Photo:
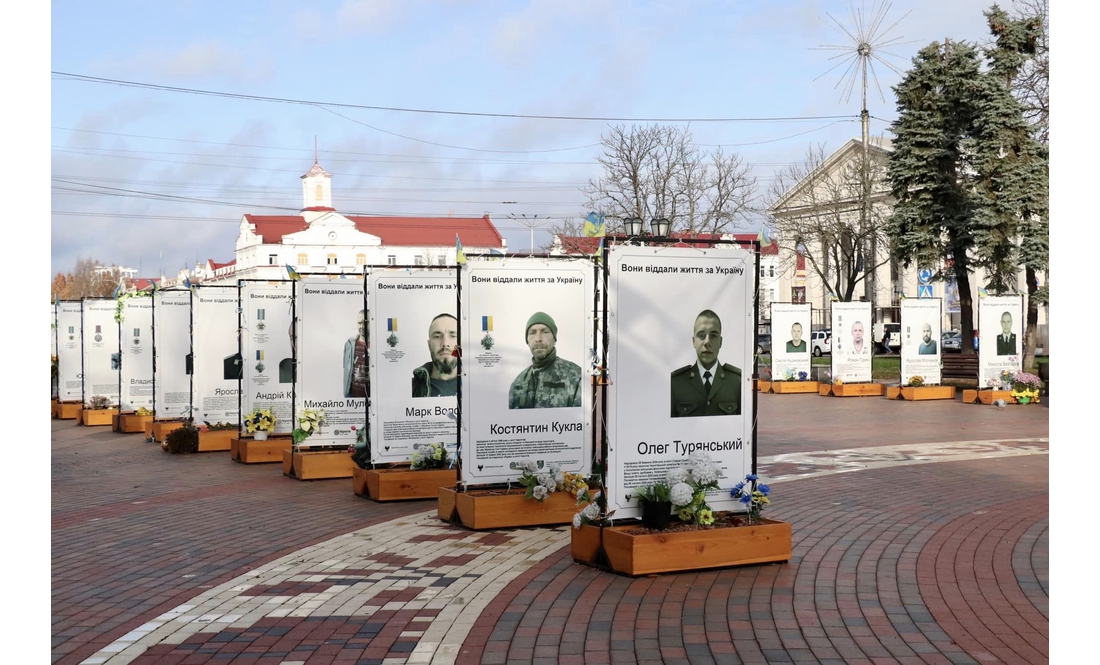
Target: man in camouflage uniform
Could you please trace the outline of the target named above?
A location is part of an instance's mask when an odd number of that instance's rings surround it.
[[[557,356],[556,345],[557,325],[547,313],[537,312],[528,319],[525,331],[526,340],[532,354],[532,364],[516,377],[509,390],[509,409],[581,407],[581,368],[576,364]]]
[[[718,355],[722,345],[721,322],[716,314],[708,309],[700,313],[695,320],[693,334],[693,344],[697,357],[696,363],[675,370],[671,375],[671,417],[741,415],[741,370],[733,365],[720,363]]]

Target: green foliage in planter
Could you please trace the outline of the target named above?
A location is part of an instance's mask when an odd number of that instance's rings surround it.
[[[167,452],[174,454],[186,454],[198,452],[199,438],[199,430],[191,425],[184,425],[184,426],[169,433],[165,440]]]
[[[211,431],[234,430],[238,429],[239,426],[235,423],[223,422],[219,422],[212,424],[207,421],[204,421],[204,425],[207,430]]]

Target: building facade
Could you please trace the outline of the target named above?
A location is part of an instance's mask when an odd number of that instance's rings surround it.
[[[814,240],[813,229],[825,229],[824,237],[836,238],[835,228],[857,228],[861,210],[861,189],[857,176],[863,147],[861,141],[852,139],[826,158],[804,178],[790,187],[767,211],[774,221],[782,274],[779,289],[787,302],[803,296],[815,309],[815,325],[820,318],[827,327],[833,294],[823,275],[833,278],[837,266],[829,261],[838,255],[829,244]],[[871,301],[876,323],[900,321],[900,301],[904,298],[932,297],[944,299],[943,330],[962,329],[957,287],[952,279],[933,281],[921,278],[944,269],[942,261],[939,265],[903,267],[891,257],[888,238],[866,234],[865,248],[870,277],[857,283],[851,299]],[[885,163],[892,147],[888,139],[871,140],[868,149],[871,196],[868,217],[871,224],[881,224],[892,212],[893,200],[885,180]],[[986,282],[986,272],[979,268],[970,274],[970,289],[975,301]],[[1040,347],[1047,348],[1047,312],[1045,306],[1039,306]],[[1026,308],[1027,287],[1022,267],[1018,276],[1017,292],[1024,294]],[[796,265],[799,258],[808,267],[800,271]],[[973,326],[978,330],[977,309],[975,305]]]
[[[225,264],[210,260],[197,266],[191,281],[235,284],[238,279],[285,279],[288,274],[286,266],[292,266],[298,273],[344,273],[361,272],[365,266],[400,265],[455,265],[456,238],[460,239],[466,254],[505,254],[506,242],[487,215],[479,218],[354,216],[341,214],[332,206],[332,176],[315,163],[302,179],[303,206],[298,215],[242,215],[233,259]]]

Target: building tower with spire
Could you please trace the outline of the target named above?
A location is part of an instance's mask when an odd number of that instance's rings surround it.
[[[303,188],[303,211],[312,210],[323,210],[328,211],[333,210],[331,198],[331,180],[332,176],[320,167],[315,156],[315,163],[307,173],[301,176]]]

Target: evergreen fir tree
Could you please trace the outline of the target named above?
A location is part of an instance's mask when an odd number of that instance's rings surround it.
[[[1049,232],[1048,228],[1049,166],[1048,147],[1036,137],[1046,135],[1044,128],[1028,125],[1023,118],[1022,104],[1019,119],[1013,110],[1005,109],[1005,117],[1011,117],[1011,122],[1002,127],[1001,137],[1007,160],[1013,162],[1015,177],[1005,182],[1006,188],[1005,198],[1019,217],[1017,263],[1023,265],[1028,296],[1024,338],[1024,368],[1033,365],[1037,343],[1038,306],[1048,301],[1047,287],[1038,283],[1038,273],[1043,272],[1049,282]],[[1002,86],[997,95],[1012,91],[1017,78],[1030,59],[1036,57],[1045,27],[1041,16],[1029,16],[1013,19],[996,5],[985,13],[994,41],[988,52],[991,78]]]
[[[1046,270],[1047,152],[1024,119],[1022,106],[1012,94],[1011,78],[1034,50],[1033,22],[1009,20],[995,5],[986,15],[998,43],[988,51],[991,67],[983,72],[981,53],[968,43],[934,43],[920,51],[906,77],[895,87],[899,116],[891,128],[896,136],[886,171],[896,203],[886,230],[896,241],[896,255],[905,265],[944,266],[937,276],[953,275],[959,287],[963,352],[973,353],[973,299],[968,280],[971,270],[984,267],[988,276],[986,287],[995,293],[1015,293],[1021,263],[1028,268],[1029,294],[1036,286],[1031,269]]]
[[[966,43],[933,43],[918,52],[912,68],[895,88],[898,116],[891,129],[895,137],[887,165],[887,178],[896,204],[885,228],[895,243],[895,255],[904,266],[937,267],[936,278],[954,276],[958,285],[962,326],[963,353],[973,353],[972,295],[968,279],[976,251],[976,225],[981,223],[979,208],[982,203],[975,190],[978,176],[973,167],[973,130],[976,111],[974,97],[981,80],[980,59],[975,49]]]

